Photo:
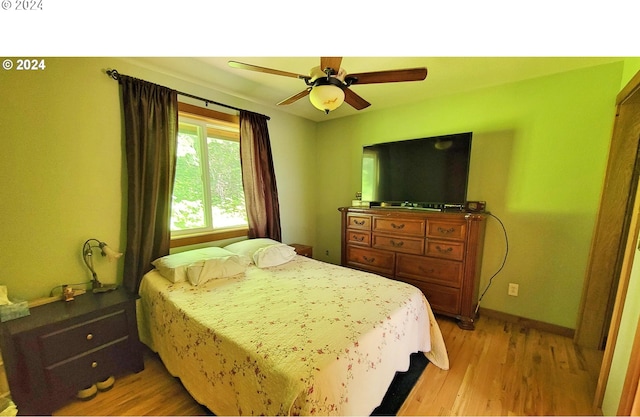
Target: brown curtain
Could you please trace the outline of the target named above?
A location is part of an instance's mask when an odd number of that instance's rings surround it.
[[[281,242],[281,232],[278,196],[267,124],[267,117],[246,111],[240,111],[240,147],[243,183],[249,226],[249,238],[267,237]]]
[[[125,256],[123,285],[131,292],[137,293],[143,275],[152,268],[151,262],[155,259],[168,254],[170,246],[170,224],[172,191],[175,174],[178,120],[177,99],[177,92],[168,88],[130,77],[120,75],[119,80],[121,87],[124,118],[126,158],[128,178],[127,239]]]

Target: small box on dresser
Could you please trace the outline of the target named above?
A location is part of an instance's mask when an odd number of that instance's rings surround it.
[[[342,265],[375,273],[414,285],[423,291],[434,312],[456,318],[460,328],[474,330],[475,309],[477,302],[486,219],[485,215],[480,213],[448,212],[395,208],[375,208],[345,207],[338,210],[342,213]]]
[[[138,372],[144,369],[141,345],[138,337],[135,304],[137,297],[121,288],[110,292],[94,294],[90,292],[76,297],[72,302],[59,301],[31,308],[31,315],[2,323],[0,343],[4,358],[5,369],[13,399],[20,415],[37,415],[50,414],[73,398],[77,392],[105,379],[128,372]]]

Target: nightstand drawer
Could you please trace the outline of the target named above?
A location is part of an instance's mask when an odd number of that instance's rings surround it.
[[[74,326],[40,336],[40,341],[42,348],[42,354],[44,366],[53,364],[95,348],[128,335],[127,318],[124,310],[120,310],[113,313],[80,323]]]
[[[70,390],[74,392],[78,390],[78,387],[87,387],[98,381],[106,380],[110,376],[116,374],[128,364],[127,355],[127,351],[129,344],[128,335],[119,339],[101,347],[52,365],[45,368],[45,375],[48,381],[49,386],[55,392],[59,391],[62,392]]]

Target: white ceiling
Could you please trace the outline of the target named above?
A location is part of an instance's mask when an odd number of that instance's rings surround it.
[[[232,68],[227,63],[231,60],[294,73],[307,75],[311,68],[319,65],[320,57],[202,57],[194,58],[147,57],[131,59],[137,64],[236,96],[263,105],[277,107],[281,110],[314,121],[322,121],[424,100],[435,97],[467,92],[472,90],[544,76],[585,67],[609,63],[621,59],[610,57],[392,57],[343,57],[342,66],[348,73],[354,73],[420,67],[427,67],[428,75],[425,81],[361,85],[353,85],[351,89],[370,103],[370,107],[358,112],[345,102],[341,107],[327,115],[313,107],[307,97],[287,106],[275,106],[278,102],[307,88],[304,81],[293,78]],[[198,95],[198,91],[185,91],[191,94]]]

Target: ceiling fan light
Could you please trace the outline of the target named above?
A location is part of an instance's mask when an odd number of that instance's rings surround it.
[[[345,94],[341,87],[334,85],[317,85],[310,91],[309,98],[312,105],[318,109],[327,113],[337,108],[344,102]]]

